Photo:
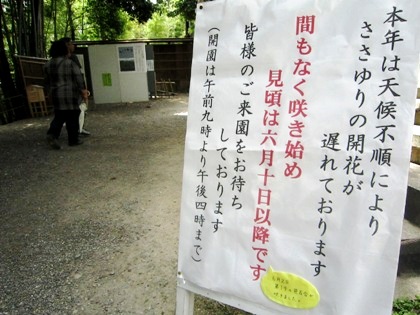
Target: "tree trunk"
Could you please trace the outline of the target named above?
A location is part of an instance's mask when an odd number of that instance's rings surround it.
[[[14,111],[14,108],[19,108],[21,104],[22,98],[18,97],[18,93],[12,76],[10,67],[4,43],[4,36],[0,42],[0,75],[1,89],[4,96],[4,103],[3,110],[6,112],[0,114],[0,120],[4,123],[10,122],[22,116],[21,113]],[[0,22],[0,29],[4,29],[3,26],[3,22],[4,18],[3,13],[3,8],[0,2],[0,11],[1,15]]]
[[[68,26],[70,29],[70,36],[72,40],[75,40],[75,28],[73,20],[73,14],[72,5],[72,1],[70,0],[66,0],[67,16]],[[66,33],[65,35],[67,35]]]
[[[45,57],[45,51],[43,41],[43,0],[32,0],[31,13],[27,15],[29,20],[26,24],[31,26],[29,33],[29,45],[28,56],[41,57]]]
[[[185,20],[185,36],[186,38],[190,37],[189,30],[189,28],[190,24],[188,20]]]

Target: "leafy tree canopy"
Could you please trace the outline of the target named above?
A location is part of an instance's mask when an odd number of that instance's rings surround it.
[[[158,6],[160,9],[165,8],[168,15],[173,17],[176,16],[181,16],[187,21],[194,21],[195,19],[195,12],[197,4],[197,0],[170,0],[172,1],[164,0],[158,0],[157,2]]]
[[[154,6],[152,2],[148,0],[112,0],[104,2],[109,3],[123,10],[129,14],[129,16],[141,23],[145,22],[150,19],[154,11]]]
[[[89,0],[87,6],[87,14],[88,18],[84,27],[83,34],[80,34],[82,38],[93,38],[105,40],[110,39],[117,39],[123,32],[125,23],[120,8],[113,3],[105,0]]]

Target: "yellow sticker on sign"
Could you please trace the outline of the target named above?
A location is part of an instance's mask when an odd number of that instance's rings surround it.
[[[275,271],[270,267],[267,273],[262,277],[261,286],[263,292],[268,298],[274,302],[288,307],[300,309],[308,309],[313,308],[318,305],[320,298],[319,292],[313,284],[301,277],[291,273]]]

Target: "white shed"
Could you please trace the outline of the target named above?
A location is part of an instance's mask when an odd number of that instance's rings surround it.
[[[95,104],[111,103],[134,102],[147,101],[149,98],[149,94],[147,76],[147,68],[145,43],[119,43],[113,44],[89,45],[88,50],[92,84],[94,95]]]

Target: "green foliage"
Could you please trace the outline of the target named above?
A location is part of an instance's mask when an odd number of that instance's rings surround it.
[[[214,300],[208,299],[199,295],[195,296],[194,310],[194,314],[199,315],[211,314],[218,315],[251,315],[246,312],[220,303]],[[407,298],[403,299],[398,299],[394,300],[393,305],[393,311],[392,315],[420,315],[420,296],[416,296],[416,298],[412,299]]]
[[[44,11],[45,9],[45,38],[47,45],[52,41],[64,36],[73,37],[77,40],[109,40],[143,38],[160,38],[183,37],[185,33],[185,22],[184,17],[173,13],[169,17],[167,12],[173,12],[178,4],[179,0],[157,0],[156,6],[149,0],[45,0]]]
[[[181,16],[187,21],[194,21],[196,16],[195,9],[196,11],[197,1],[195,0],[174,0],[173,10],[172,8],[168,13],[169,16]]]
[[[84,29],[86,38],[94,38],[103,40],[107,40],[118,39],[121,34],[123,34],[126,20],[123,15],[121,9],[111,2],[104,0],[88,0],[87,4],[88,14],[87,12],[89,22],[88,27]]]
[[[142,25],[141,29],[140,38],[173,38],[182,37],[184,33],[184,24],[181,18],[177,17],[169,17],[166,15],[155,12],[150,20],[146,23]]]
[[[92,25],[88,20],[87,12],[90,10],[87,4],[87,0],[44,0],[44,36],[47,46],[50,42],[63,37],[73,37],[72,34],[77,39],[86,39],[82,37],[89,32],[84,29],[89,30],[90,25]]]
[[[146,22],[151,17],[154,10],[154,4],[148,0],[109,0],[105,2],[111,4],[120,9],[126,12],[131,18],[135,19],[140,23]]]
[[[396,299],[393,304],[393,315],[416,315],[420,314],[420,295],[413,299]]]

